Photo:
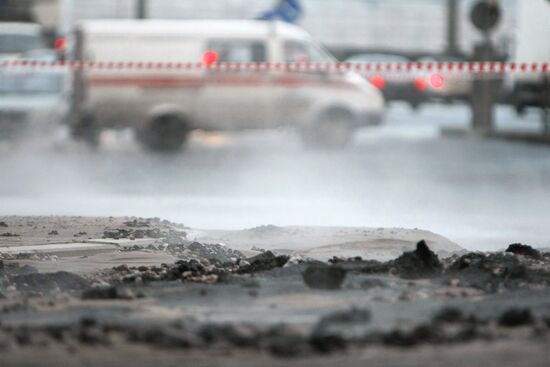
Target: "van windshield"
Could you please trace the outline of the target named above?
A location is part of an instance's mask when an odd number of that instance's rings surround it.
[[[330,54],[319,46],[309,42],[287,41],[284,45],[284,52],[285,62],[290,63],[318,63],[333,62],[336,60]]]
[[[45,45],[41,37],[36,35],[24,34],[0,34],[0,53],[22,53],[33,50],[45,48]]]
[[[29,95],[38,94],[42,95],[47,94],[57,94],[61,93],[63,84],[63,75],[56,73],[43,73],[39,74],[35,73],[24,73],[0,72],[0,95]]]

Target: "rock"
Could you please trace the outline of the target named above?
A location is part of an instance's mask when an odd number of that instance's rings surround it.
[[[178,329],[159,326],[151,326],[149,327],[143,327],[139,328],[137,327],[129,331],[127,337],[128,341],[136,343],[143,343],[157,346],[163,348],[187,349],[200,343],[199,342],[194,334],[189,332],[184,329]]]
[[[125,264],[121,265],[120,265],[113,268],[113,270],[121,272],[129,272],[129,267]]]
[[[272,355],[282,358],[295,358],[301,356],[305,356],[310,352],[309,339],[309,335],[298,328],[287,325],[276,325],[263,335],[267,339],[266,343]]]
[[[533,261],[529,258],[524,258],[507,254],[491,254],[487,255],[480,253],[470,253],[453,260],[449,266],[445,273],[450,277],[459,279],[461,285],[480,289],[487,292],[497,292],[502,285],[509,288],[522,288],[526,283],[541,284],[547,284],[549,279],[545,272],[530,268],[522,261],[525,260]]]
[[[443,267],[438,257],[427,245],[425,241],[420,241],[417,245],[416,251],[407,252],[402,255],[393,262],[395,272],[399,276],[404,278],[413,279],[418,278],[433,277],[441,274]]]
[[[145,230],[141,229],[137,229],[133,231],[130,231],[130,233],[128,237],[131,236],[135,238],[133,239],[149,238],[158,239],[162,237],[163,235],[159,228],[155,228],[153,229],[147,229]]]
[[[104,238],[108,238],[117,240],[120,239],[124,239],[129,237],[131,233],[132,232],[124,229],[117,229],[115,230],[105,230],[104,233]]]
[[[341,311],[330,314],[321,318],[317,325],[319,327],[323,328],[327,326],[336,324],[341,326],[358,324],[359,323],[366,323],[370,322],[371,314],[370,310],[353,308],[351,310]]]
[[[321,318],[315,326],[311,335],[311,343],[314,348],[322,352],[331,352],[337,350],[345,349],[349,342],[355,342],[364,340],[368,335],[367,327],[371,319],[371,313],[367,310],[353,308],[353,309],[345,311],[341,311],[330,314]]]
[[[8,224],[4,223],[6,222],[0,221],[0,227],[3,228],[7,228],[9,227]]]
[[[80,290],[89,286],[89,281],[78,275],[72,273],[61,271],[62,272],[50,273],[34,273],[11,276],[10,281],[20,290],[52,290],[56,289],[69,290]]]
[[[116,299],[131,300],[137,298],[132,291],[126,288],[123,289],[119,289],[113,286],[107,285],[101,285],[92,287],[86,290],[82,294],[82,300],[111,300]]]
[[[123,222],[123,224],[128,227],[148,227],[150,226],[150,222],[148,221],[146,221],[134,219],[135,220]]]
[[[500,317],[498,321],[500,326],[511,327],[517,327],[529,325],[533,324],[535,319],[530,309],[517,309],[513,308],[503,313]]]
[[[334,290],[340,289],[346,277],[346,271],[340,267],[336,266],[320,265],[309,265],[302,274],[304,282],[311,288],[315,289]]]
[[[243,324],[239,324],[235,325],[231,324],[206,324],[200,328],[199,335],[206,343],[210,344],[222,342],[228,343],[233,346],[240,347],[257,347],[260,341],[258,330],[254,326]]]
[[[410,347],[425,343],[435,344],[437,342],[442,342],[444,339],[439,328],[434,327],[431,325],[420,325],[410,330],[401,330],[397,329],[389,332],[382,336],[382,343],[389,346]]]
[[[244,255],[238,251],[233,250],[224,246],[217,244],[205,244],[197,242],[194,242],[185,246],[184,249],[188,251],[191,255],[199,259],[205,259],[214,262],[226,263],[231,261],[231,259],[235,257],[239,259],[244,257]]]
[[[0,234],[1,237],[20,237],[20,235],[14,233],[6,232],[7,233]]]
[[[448,307],[444,308],[440,311],[434,316],[434,322],[453,323],[457,323],[461,322],[465,320],[464,314],[460,309],[452,307]]]
[[[334,256],[333,257],[333,258],[328,260],[329,263],[335,264],[347,262],[363,262],[363,258],[359,256],[349,258],[345,258]]]
[[[540,259],[541,258],[541,254],[538,250],[534,249],[530,246],[521,244],[512,244],[507,248],[506,252],[529,257],[536,259]]]
[[[290,260],[289,256],[275,256],[271,251],[267,251],[247,260],[249,263],[249,265],[239,267],[238,273],[243,274],[260,272],[270,270],[276,268],[282,267]]]
[[[53,230],[49,232],[48,235],[52,236],[56,236],[60,234],[58,232],[57,230]]]
[[[269,344],[269,350],[271,354],[277,357],[284,358],[295,358],[303,355],[307,355],[308,351],[307,345],[304,341],[304,338],[300,336],[290,335],[287,335],[276,338],[273,338]]]
[[[10,263],[8,264],[2,264],[2,266],[0,266],[0,275],[4,274],[4,273],[10,276],[19,275],[38,273],[37,269],[29,265],[20,266],[20,264],[18,263]]]

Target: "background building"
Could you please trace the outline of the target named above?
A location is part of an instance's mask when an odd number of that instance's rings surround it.
[[[300,24],[322,42],[332,49],[386,50],[408,53],[439,53],[444,51],[447,45],[447,0],[302,0],[307,13]],[[78,20],[105,18],[136,18],[138,0],[0,0],[0,4],[4,3],[18,6],[32,3],[32,18],[50,28],[54,28],[61,33],[67,33]],[[184,19],[223,18],[246,19],[253,18],[263,11],[273,6],[274,0],[146,0],[148,17],[166,19]],[[458,21],[458,49],[465,53],[469,53],[480,36],[470,23],[469,12],[472,5],[476,0],[459,0]],[[497,45],[505,51],[512,45],[517,22],[517,3],[524,0],[500,0],[505,9],[504,18],[494,35]]]
[[[413,52],[437,53],[445,49],[447,18],[446,1],[442,0],[302,0],[307,12],[300,24],[329,47],[336,48],[384,49]],[[148,16],[152,18],[179,19],[224,18],[252,18],[273,5],[274,0],[149,0],[148,9]],[[74,3],[72,15],[73,20],[95,18],[125,18],[134,17],[136,9],[135,0],[72,0]],[[474,44],[479,38],[478,32],[469,24],[469,10],[474,0],[461,0],[459,10],[459,47],[464,52],[469,52]],[[514,10],[517,0],[503,0],[503,5],[506,9],[504,18],[494,37],[500,45],[507,45],[513,38],[513,34],[516,24],[516,15]]]

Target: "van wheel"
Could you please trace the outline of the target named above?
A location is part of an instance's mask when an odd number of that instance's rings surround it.
[[[167,115],[165,116],[161,116],[153,120],[138,132],[138,138],[142,145],[148,149],[153,151],[166,152],[174,152],[180,150],[184,144],[190,131],[187,124],[180,118],[176,116]]]
[[[100,129],[96,124],[94,116],[90,114],[85,114],[80,117],[78,124],[72,127],[71,131],[73,138],[80,140],[84,142],[89,146],[93,148],[99,147],[100,143]]]
[[[342,149],[348,146],[353,138],[354,128],[354,115],[348,111],[344,110],[331,110],[321,115],[317,123],[303,129],[301,133],[303,142],[306,147],[319,150],[329,150]]]

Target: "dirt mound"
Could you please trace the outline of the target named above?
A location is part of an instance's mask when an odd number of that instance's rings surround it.
[[[415,279],[416,278],[432,277],[441,274],[443,266],[438,257],[428,246],[425,241],[420,241],[417,245],[416,251],[407,252],[402,255],[393,262],[395,272],[399,277]]]

